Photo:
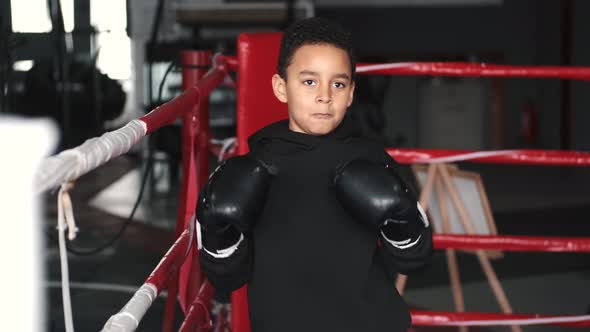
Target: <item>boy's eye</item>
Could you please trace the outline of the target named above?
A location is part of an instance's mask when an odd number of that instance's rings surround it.
[[[315,85],[315,82],[312,80],[305,80],[304,79],[303,84],[306,85],[310,86]]]
[[[334,88],[335,87],[339,89],[347,87],[346,86],[346,84],[341,82],[335,82],[334,84]]]

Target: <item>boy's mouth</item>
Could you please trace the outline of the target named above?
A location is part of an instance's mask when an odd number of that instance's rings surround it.
[[[332,114],[328,113],[313,113],[312,116],[313,118],[320,119],[327,119],[332,117]]]

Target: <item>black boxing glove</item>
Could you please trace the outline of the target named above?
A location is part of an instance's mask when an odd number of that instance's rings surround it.
[[[334,173],[332,181],[334,186],[337,198],[346,210],[358,220],[372,228],[379,230],[389,240],[402,247],[416,242],[419,238],[427,224],[421,211],[419,211],[417,200],[396,172],[388,165],[381,165],[366,159],[355,159],[338,166]]]
[[[218,250],[227,248],[238,242],[243,235],[251,231],[254,224],[259,217],[265,204],[268,190],[272,176],[266,164],[252,157],[246,155],[231,158],[225,161],[213,172],[204,188],[199,195],[196,210],[196,215],[201,227],[201,235],[204,247],[210,250]]]

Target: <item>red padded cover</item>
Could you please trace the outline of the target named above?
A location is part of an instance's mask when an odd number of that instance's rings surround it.
[[[237,134],[238,154],[242,155],[248,152],[247,138],[261,128],[271,123],[288,117],[287,106],[276,99],[272,90],[272,75],[276,73],[276,68],[279,51],[280,41],[283,33],[248,33],[239,35],[238,42],[238,74],[237,117]],[[250,325],[248,315],[246,287],[243,287],[232,294],[232,332],[250,332]]]
[[[238,72],[237,118],[237,134],[238,154],[243,154],[248,151],[247,138],[259,129],[271,123],[288,117],[287,106],[276,99],[272,90],[271,76],[276,73],[276,68],[279,51],[280,41],[282,33],[248,33],[239,35],[238,42],[238,59],[239,63]]]

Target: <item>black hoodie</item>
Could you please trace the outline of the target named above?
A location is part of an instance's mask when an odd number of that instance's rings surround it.
[[[201,253],[202,268],[216,288],[235,289],[247,282],[250,321],[253,332],[300,332],[304,331],[397,332],[406,331],[410,324],[408,308],[396,290],[394,284],[397,273],[406,273],[424,265],[432,253],[432,237],[429,227],[418,243],[411,248],[399,249],[380,239],[379,233],[363,224],[347,213],[337,200],[330,181],[335,167],[351,159],[366,158],[382,164],[397,165],[380,145],[362,137],[348,119],[328,135],[316,136],[290,131],[287,120],[271,124],[248,138],[250,154],[272,166],[276,171],[263,212],[251,233],[232,256],[220,259]]]

